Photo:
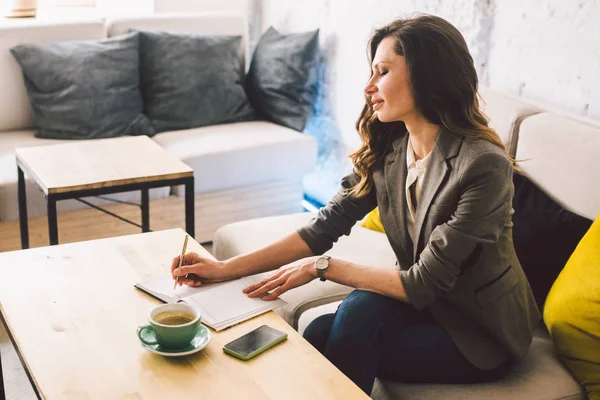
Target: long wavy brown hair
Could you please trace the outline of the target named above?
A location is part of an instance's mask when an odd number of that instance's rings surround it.
[[[374,32],[369,41],[368,48],[369,68],[372,77],[371,64],[381,40],[392,36],[396,41],[395,52],[405,58],[409,73],[409,80],[413,95],[416,109],[431,123],[442,126],[459,135],[484,139],[498,146],[506,151],[497,133],[488,126],[488,118],[480,111],[478,95],[478,79],[474,64],[463,36],[454,26],[440,17],[420,14],[413,17],[398,19]],[[362,143],[360,148],[350,155],[355,169],[361,179],[349,192],[352,196],[361,197],[369,193],[373,187],[373,180],[369,170],[386,154],[391,140],[406,133],[406,127],[402,121],[385,123],[378,120],[368,95],[366,101],[356,125]]]

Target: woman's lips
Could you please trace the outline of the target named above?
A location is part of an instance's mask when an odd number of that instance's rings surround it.
[[[375,110],[380,107],[383,103],[383,100],[377,100],[372,102],[373,106],[374,111]]]

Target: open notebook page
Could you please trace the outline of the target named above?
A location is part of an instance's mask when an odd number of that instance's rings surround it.
[[[255,282],[251,278],[242,278],[237,280],[228,282],[228,284],[218,287],[214,287],[207,286],[205,291],[198,292],[188,297],[200,306],[205,313],[206,319],[216,321],[225,321],[234,320],[240,316],[251,315],[258,311],[269,309],[285,304],[282,300],[266,301],[256,298],[250,298],[241,291],[245,288]]]
[[[197,308],[202,309],[202,318],[207,324],[216,329],[221,326],[225,327],[286,304],[284,300],[265,301],[258,298],[250,298],[242,292],[244,288],[261,279],[259,276],[252,276],[216,284],[206,284],[196,288],[185,286],[178,286],[173,290],[173,281],[170,276],[159,276],[139,283],[134,286],[164,301],[172,303],[182,300]]]

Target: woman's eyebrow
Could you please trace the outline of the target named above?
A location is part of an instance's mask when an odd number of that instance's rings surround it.
[[[377,63],[373,65],[372,64],[372,69],[376,68],[378,65],[383,64],[389,64],[389,62],[385,61],[381,61]]]

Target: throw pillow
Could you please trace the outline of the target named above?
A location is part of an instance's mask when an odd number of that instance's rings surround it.
[[[248,93],[251,103],[258,113],[260,117],[276,123],[299,131],[303,130],[312,113],[317,94],[319,49],[319,30],[297,34],[282,35],[271,27],[261,37],[254,52],[246,81]]]
[[[381,222],[379,211],[378,207],[377,207],[371,211],[363,221],[361,224],[362,227],[376,231],[381,232],[385,232],[384,228]]]
[[[518,174],[514,174],[513,179],[515,190],[513,201],[514,214],[512,219],[513,223],[513,239],[516,253],[530,284],[538,306],[542,309],[547,293],[577,245],[590,226],[592,221],[566,210],[554,201],[525,176]]]
[[[243,86],[243,75],[239,53],[241,44],[241,36],[209,36],[197,34],[182,34],[148,31],[140,31],[140,70],[145,113],[151,120],[157,132],[185,129],[223,123],[245,121],[254,119],[254,112],[247,99]]]
[[[154,133],[149,121],[142,113],[143,106],[139,85],[139,68],[138,35],[130,34],[118,38],[96,41],[75,41],[52,43],[24,44],[11,49],[13,55],[21,67],[28,95],[33,111],[33,123],[37,131],[36,136],[42,138],[67,139],[83,139],[106,138],[124,135],[150,135]]]
[[[590,399],[600,399],[600,214],[596,220],[580,242],[566,265],[553,285],[548,296],[544,313],[544,321],[552,337],[559,356],[580,383],[585,387]]]

